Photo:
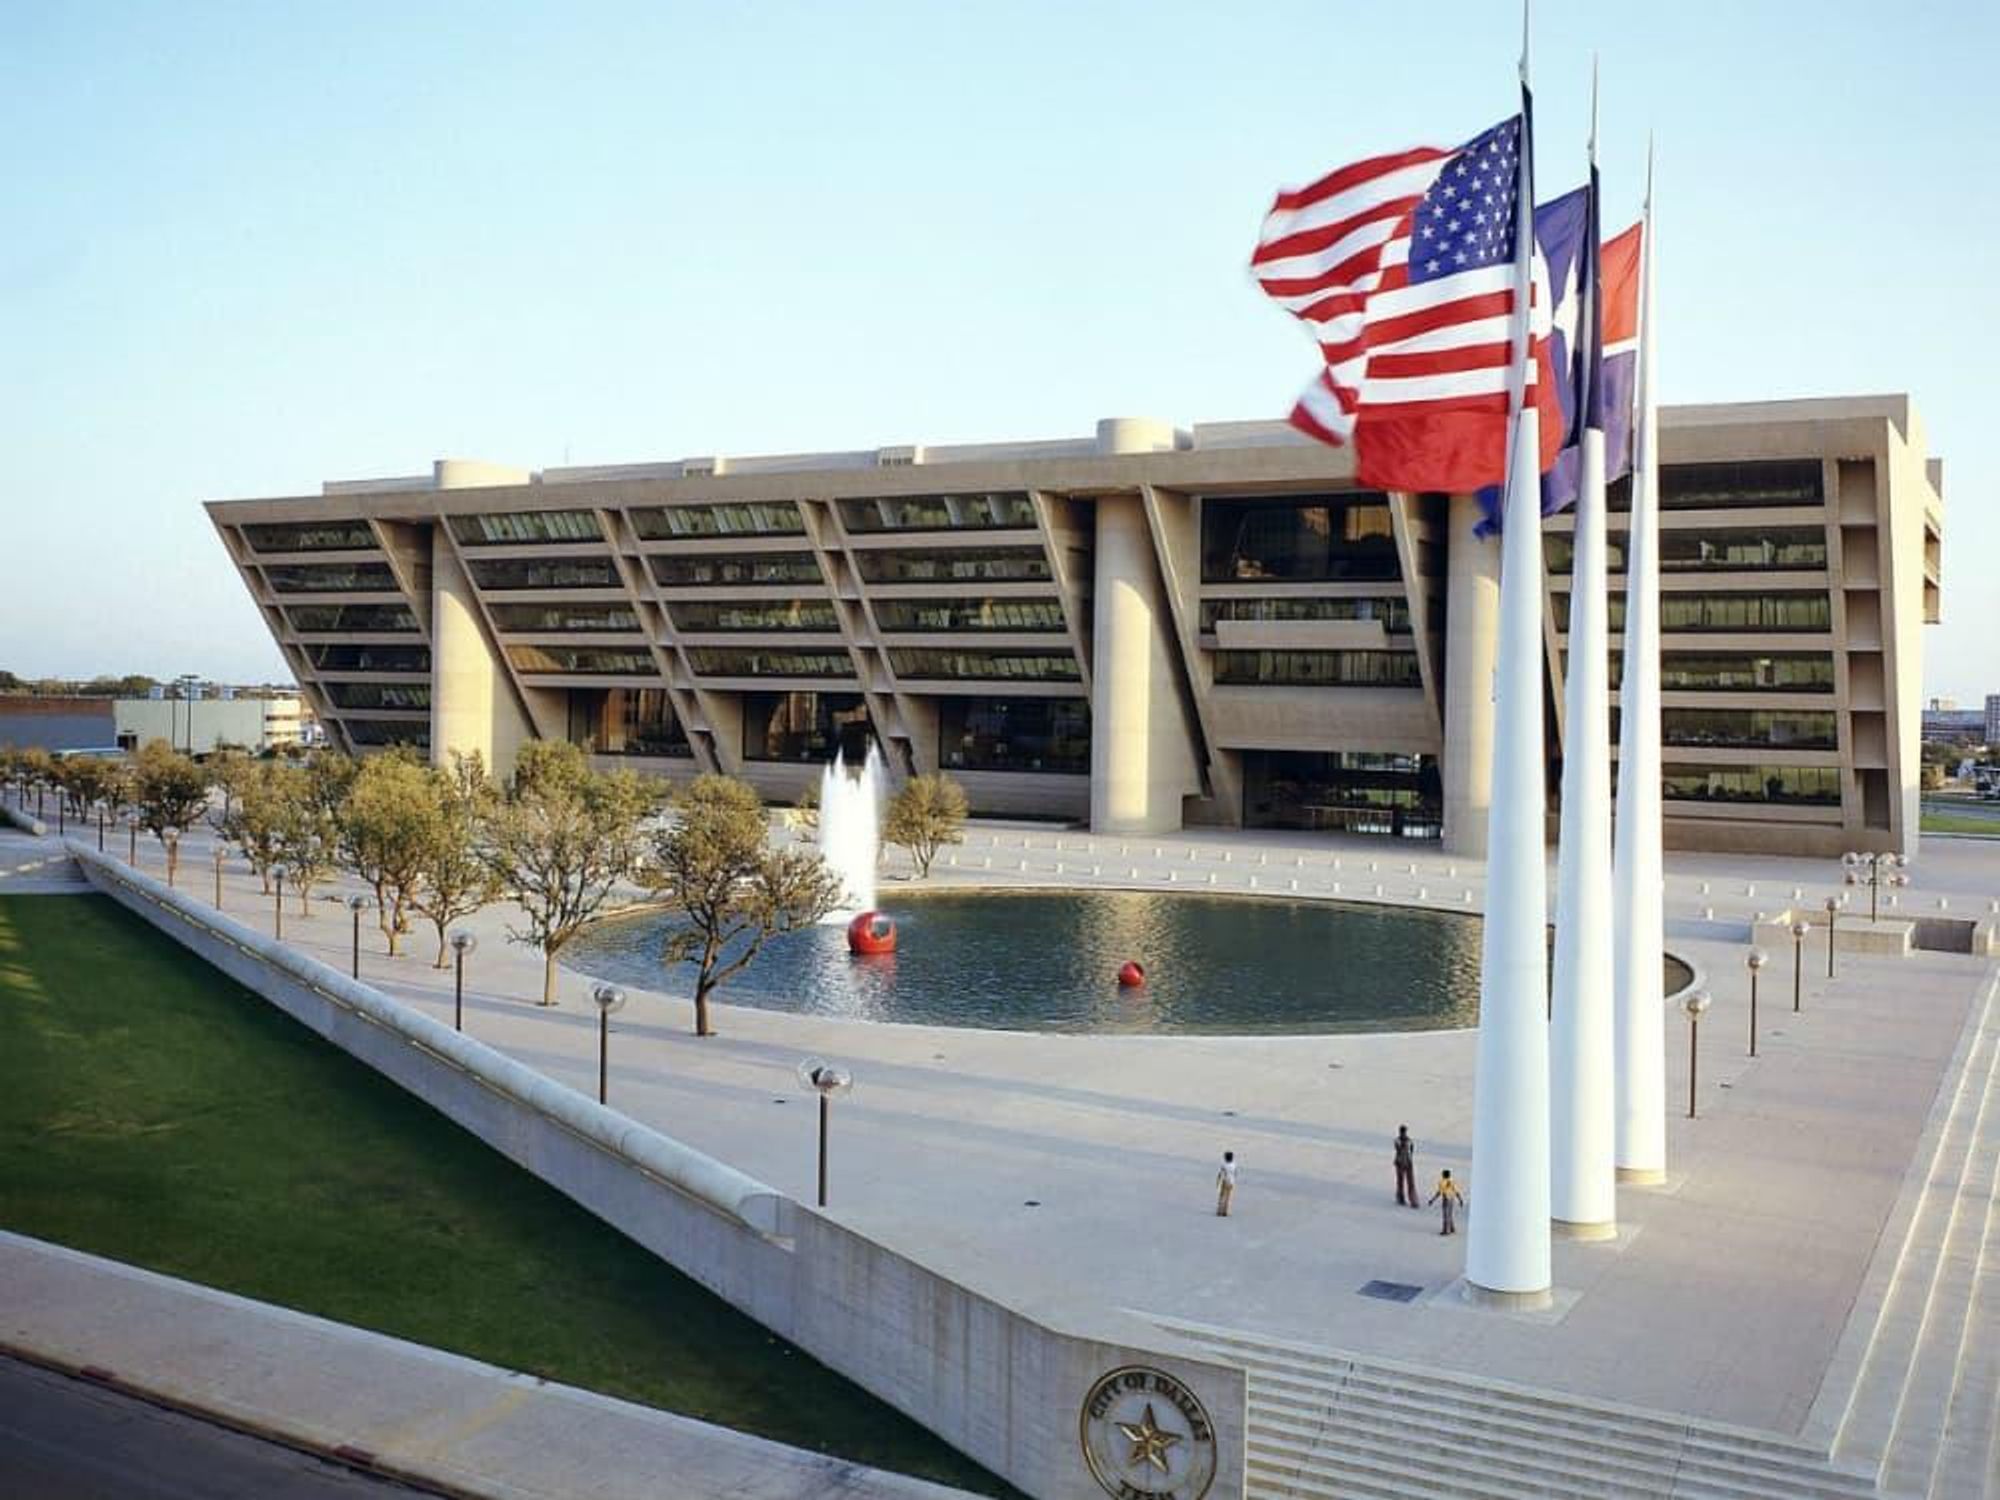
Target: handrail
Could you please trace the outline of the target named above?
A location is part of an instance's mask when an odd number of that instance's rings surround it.
[[[650,1177],[765,1236],[779,1235],[782,1193],[665,1134],[599,1104],[480,1041],[455,1030],[320,961],[276,941],[71,837],[64,844],[93,883],[117,885],[209,938],[275,970],[361,1021],[392,1033],[411,1046],[603,1152],[623,1160]]]

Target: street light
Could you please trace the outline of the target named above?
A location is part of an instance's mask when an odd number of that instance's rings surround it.
[[[828,1204],[828,1146],[831,1097],[849,1092],[853,1085],[852,1077],[847,1071],[826,1063],[814,1056],[799,1062],[797,1073],[801,1081],[819,1095],[819,1115],[817,1203],[822,1209]]]
[[[1870,922],[1878,920],[1879,890],[1884,885],[1899,888],[1908,885],[1907,860],[1893,852],[1869,853],[1850,851],[1842,856],[1844,884],[1850,886],[1867,885],[1870,892]]]
[[[1688,994],[1683,1001],[1683,1007],[1690,1021],[1690,1065],[1688,1111],[1688,1119],[1696,1118],[1696,1098],[1698,1055],[1698,1034],[1700,1017],[1710,1006],[1710,998],[1706,990],[1696,989]]]
[[[174,888],[177,874],[179,834],[177,830],[169,828],[162,833],[162,841],[165,847],[167,879],[170,889]]]
[[[140,824],[139,817],[135,814],[128,818],[128,866],[136,867],[137,836]]]
[[[214,873],[214,907],[219,913],[223,906],[223,876],[227,853],[226,848],[218,847],[212,853]]]
[[[1831,980],[1835,975],[1835,946],[1837,915],[1840,905],[1839,899],[1829,896],[1824,903],[1827,919],[1827,977]]]
[[[98,805],[98,852],[105,852],[108,804],[101,801]]]
[[[359,980],[360,938],[361,914],[373,905],[369,897],[357,893],[347,898],[346,904],[352,915],[351,977]]]
[[[601,983],[592,988],[592,999],[600,1012],[600,1031],[599,1104],[606,1104],[608,1089],[608,1024],[610,1015],[623,1007],[627,996],[623,990],[613,984]]]
[[[1752,948],[1745,958],[1749,976],[1750,1020],[1748,1056],[1756,1057],[1758,1041],[1758,982],[1760,970],[1768,963],[1768,955],[1761,948]]]
[[[469,932],[461,930],[451,934],[450,945],[454,952],[455,981],[454,986],[454,1029],[462,1032],[463,990],[464,965],[466,957],[477,948],[477,938]]]
[[[1802,918],[1792,923],[1791,932],[1794,942],[1794,1013],[1801,1011],[1801,987],[1803,943],[1810,930],[1809,924]]]
[[[272,865],[271,872],[274,882],[274,940],[282,942],[283,894],[286,869],[282,864]]]

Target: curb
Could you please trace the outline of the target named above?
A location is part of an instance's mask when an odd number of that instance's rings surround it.
[[[111,1369],[92,1364],[76,1364],[67,1359],[0,1339],[0,1355],[247,1436],[277,1445],[373,1478],[391,1480],[449,1500],[493,1500],[493,1492],[473,1490],[385,1460],[370,1451],[352,1444],[333,1444],[212,1406],[143,1382],[130,1381]]]

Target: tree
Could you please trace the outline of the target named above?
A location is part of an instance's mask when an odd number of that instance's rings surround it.
[[[173,749],[164,739],[154,739],[142,746],[132,761],[132,803],[140,823],[164,844],[168,831],[180,835],[198,819],[208,804],[209,784],[206,773],[187,756]]]
[[[711,1036],[709,1005],[715,989],[752,961],[770,936],[814,923],[837,907],[842,885],[817,852],[801,848],[773,849],[764,808],[756,791],[741,780],[709,773],[697,778],[676,800],[676,819],[655,833],[649,877],[656,896],[685,917],[686,925],[669,936],[662,955],[666,963],[688,962],[696,966],[694,1005],[696,1035]]]
[[[454,754],[450,767],[432,771],[438,798],[438,832],[421,861],[410,906],[434,925],[438,942],[434,969],[447,968],[447,938],[449,925],[480,910],[494,898],[495,888],[494,870],[485,850],[485,830],[496,800],[481,757],[475,752],[469,756]]]
[[[217,832],[236,845],[259,878],[265,895],[271,892],[271,869],[282,861],[285,833],[296,807],[308,800],[302,772],[281,764],[257,764],[254,775],[239,787],[230,813]]]
[[[393,753],[376,756],[361,764],[334,812],[341,861],[372,888],[377,899],[378,923],[386,938],[390,957],[396,956],[399,935],[408,931],[408,909],[429,849],[441,834],[441,795],[428,767],[406,754]]]
[[[511,940],[540,948],[544,957],[543,1006],[556,1004],[556,965],[559,952],[607,906],[619,882],[633,872],[640,851],[641,827],[655,799],[635,775],[627,771],[600,773],[590,770],[579,747],[563,742],[537,741],[523,748],[509,793],[490,820],[487,853],[495,883],[521,908],[526,925],[509,933]]]
[[[892,797],[884,821],[884,840],[907,849],[916,865],[919,878],[927,876],[937,853],[945,846],[963,843],[963,827],[968,815],[967,799],[961,785],[940,771],[916,776],[905,783]]]
[[[257,762],[241,748],[223,745],[210,755],[205,764],[212,783],[220,795],[220,805],[211,812],[211,825],[219,834],[223,834],[231,819],[238,799],[257,774]]]
[[[122,793],[118,784],[121,778],[121,769],[111,762],[97,756],[72,756],[58,763],[58,775],[74,816],[87,817],[91,807],[98,802],[111,803],[116,802]]]

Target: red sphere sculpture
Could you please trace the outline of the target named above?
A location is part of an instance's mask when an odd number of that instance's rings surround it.
[[[1119,969],[1117,975],[1118,984],[1123,988],[1133,988],[1142,987],[1145,983],[1145,973],[1142,965],[1135,961],[1128,960]]]
[[[873,955],[893,953],[896,947],[896,929],[892,919],[877,911],[866,911],[857,915],[849,922],[846,931],[850,952],[857,955]]]

